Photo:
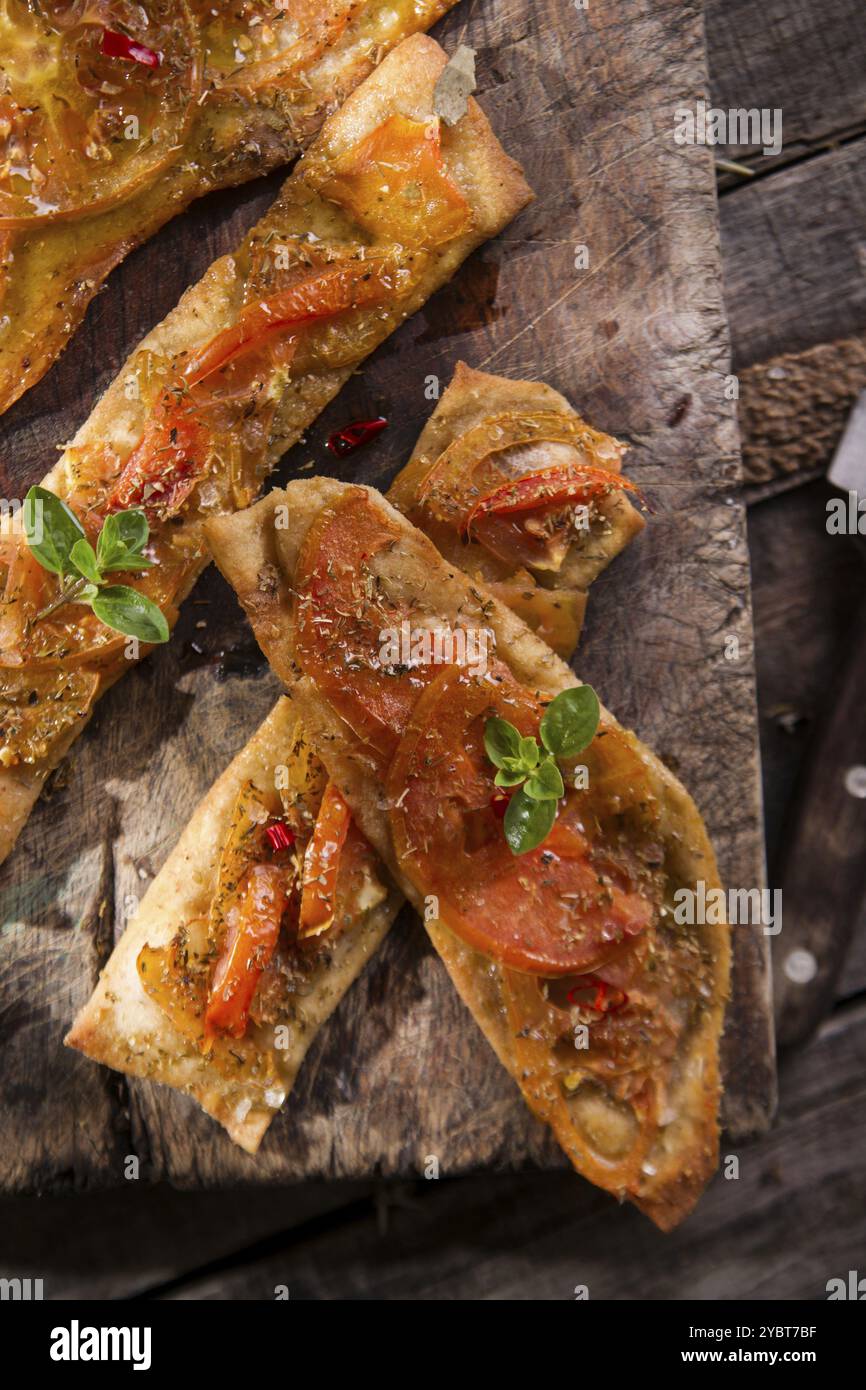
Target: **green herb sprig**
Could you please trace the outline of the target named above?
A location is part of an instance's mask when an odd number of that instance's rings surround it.
[[[511,795],[504,819],[505,838],[514,855],[527,853],[545,841],[555,821],[558,801],[564,796],[564,782],[556,759],[576,757],[592,740],[599,724],[600,710],[598,698],[591,686],[584,685],[559,693],[547,708],[540,724],[541,746],[535,738],[524,736],[508,721],[496,716],[486,721],[484,733],[486,755],[497,769],[494,781],[497,786],[519,788]]]
[[[38,622],[69,602],[87,605],[105,625],[122,634],[152,644],[168,641],[168,624],[159,607],[145,595],[128,586],[111,583],[106,576],[118,571],[142,571],[151,568],[154,563],[142,554],[149,535],[149,525],[144,512],[134,509],[113,513],[105,518],[94,549],[76,515],[58,496],[43,487],[33,486],[27,494],[23,510],[25,534],[30,551],[42,567],[60,578],[60,592],[37,616]]]

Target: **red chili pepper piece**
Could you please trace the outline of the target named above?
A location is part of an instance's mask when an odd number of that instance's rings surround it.
[[[490,801],[490,807],[496,817],[503,820],[507,810],[513,792],[502,789],[497,789],[492,795]]]
[[[578,982],[567,994],[568,1002],[576,1006],[589,1009],[600,1014],[617,1012],[627,1006],[629,1000],[626,992],[613,986],[594,974],[588,974],[579,978]],[[595,989],[596,993],[592,1002],[578,1000],[574,998],[575,994],[588,989]],[[607,997],[612,989],[614,997]]]
[[[388,420],[381,416],[373,419],[353,422],[332,434],[327,441],[327,448],[338,457],[345,457],[367,444],[387,427]]]
[[[125,59],[153,68],[158,68],[162,60],[162,54],[117,31],[105,29],[103,30],[101,51],[104,56]]]
[[[291,848],[295,842],[294,832],[282,821],[275,821],[266,827],[265,836],[273,852],[277,853],[283,850]]]

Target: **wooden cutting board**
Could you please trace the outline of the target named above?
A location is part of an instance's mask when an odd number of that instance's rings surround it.
[[[708,151],[674,143],[674,108],[707,95],[700,0],[592,0],[587,10],[565,0],[466,0],[436,32],[449,50],[462,40],[477,49],[480,99],[506,149],[523,163],[538,201],[375,355],[283,464],[282,478],[311,467],[384,487],[406,459],[429,412],[431,379],[447,384],[458,358],[490,371],[550,381],[597,426],[632,441],[629,469],[657,507],[645,533],[596,585],[576,670],[680,773],[706,815],[730,886],[761,886],[763,865],[748,563],[734,404],[724,394],[729,345],[722,302],[713,166]],[[60,1047],[62,1036],[196,802],[269,709],[277,691],[227,586],[210,571],[189,601],[174,638],[111,691],[0,876],[0,1048],[0,1189],[23,1192],[121,1183],[127,1155],[139,1156],[141,1177],[198,1186],[329,1176],[415,1173],[434,1155],[444,1176],[484,1166],[559,1165],[565,1161],[543,1127],[534,1121],[455,994],[417,921],[407,911],[314,1045],[289,1105],[273,1125],[257,1161],[243,1154],[183,1096],[117,1076]],[[267,207],[280,181],[270,181],[204,200],[129,259],[112,278],[61,362],[0,424],[3,492],[11,499],[41,477],[139,337],[174,305],[181,291]],[[726,1121],[738,1137],[767,1125],[775,1101],[766,940],[756,928],[735,928],[734,988],[725,1043]],[[382,412],[392,423],[374,447],[336,468],[323,443],[338,424]]]

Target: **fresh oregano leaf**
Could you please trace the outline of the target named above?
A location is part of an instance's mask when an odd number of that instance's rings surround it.
[[[121,570],[143,570],[151,568],[153,563],[140,554],[149,536],[148,522],[143,512],[134,510],[110,514],[104,522],[97,541],[97,559],[103,573]]]
[[[540,751],[536,738],[527,736],[520,739],[519,752],[519,757],[521,761],[526,769],[527,773],[538,765],[540,755]]]
[[[506,720],[496,717],[492,717],[486,721],[484,733],[485,750],[490,761],[497,767],[504,766],[506,759],[518,759],[521,739],[518,730]]]
[[[119,571],[135,572],[149,570],[155,563],[143,556],[130,552],[126,552],[114,562],[102,567],[104,573],[111,573]]]
[[[102,575],[97,560],[97,556],[88,540],[83,538],[76,541],[70,552],[70,561],[76,570],[93,585],[98,585],[102,583]]]
[[[28,491],[23,509],[25,534],[30,551],[44,569],[61,576],[73,572],[70,557],[74,546],[80,539],[86,539],[83,527],[71,509],[58,497],[48,490],[39,486],[33,486]]]
[[[600,714],[599,702],[595,691],[587,684],[561,692],[549,705],[541,721],[540,732],[542,742],[549,752],[560,758],[572,757],[582,751],[591,741],[597,730]]]
[[[143,559],[141,552],[148,539],[149,529],[145,515],[139,511],[129,511],[111,514],[107,517],[100,532],[97,544],[97,554],[103,571],[115,571],[121,569],[148,568],[152,562]]]
[[[513,854],[520,855],[528,852],[540,845],[550,832],[555,820],[557,805],[556,800],[536,800],[528,796],[521,787],[511,798],[504,819],[505,838]]]
[[[162,612],[149,598],[128,586],[120,585],[110,585],[101,588],[91,603],[93,611],[102,622],[117,631],[150,644],[165,642],[169,636],[168,624]]]
[[[562,776],[553,758],[549,757],[544,759],[526,781],[523,789],[530,798],[537,800],[551,800],[556,801],[564,795],[564,785]]]
[[[149,538],[149,526],[147,518],[144,512],[138,509],[130,509],[113,514],[106,518],[106,524],[114,521],[119,539],[126,550],[135,553],[140,553]]]
[[[525,780],[527,773],[525,768],[516,759],[509,759],[507,764],[497,771],[494,780],[496,786],[503,787],[516,786]],[[517,764],[513,767],[508,764]]]

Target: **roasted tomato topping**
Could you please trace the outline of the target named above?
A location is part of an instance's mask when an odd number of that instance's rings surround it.
[[[244,305],[235,323],[192,354],[183,371],[185,384],[193,387],[247,352],[259,347],[273,337],[289,334],[291,330],[324,318],[379,302],[385,298],[392,284],[393,265],[379,257],[343,262],[305,277],[289,287]]]
[[[362,7],[362,0],[292,0],[289,4],[273,0],[236,0],[230,5],[214,4],[212,0],[193,0],[192,8],[201,21],[206,80],[217,90],[254,92],[264,86],[282,86],[288,83],[301,67],[312,63],[339,38],[349,21]]]
[[[282,919],[288,902],[285,869],[275,864],[259,864],[249,870],[238,900],[227,913],[228,935],[214,973],[205,1018],[205,1037],[220,1033],[241,1038],[246,1030],[250,1005],[260,978],[277,945]]]
[[[0,7],[0,226],[15,227],[92,212],[122,202],[178,157],[200,92],[199,39],[196,25],[184,0],[43,0],[37,5],[25,0],[5,0]]]
[[[341,857],[351,822],[351,815],[348,805],[337,787],[329,781],[324,793],[312,837],[305,851],[302,894],[299,921],[299,935],[301,939],[320,935],[330,927],[335,915],[337,882]]]
[[[148,419],[141,439],[128,458],[106,501],[105,512],[139,508],[164,519],[177,513],[204,471],[208,458],[207,435],[189,411],[178,407],[168,395],[155,409]]]
[[[639,493],[636,485],[623,478],[608,471],[581,464],[561,464],[530,473],[514,481],[504,482],[476,501],[470,509],[462,524],[462,532],[468,537],[472,531],[485,517],[505,517],[560,506],[564,503],[585,505],[599,496],[617,489]]]
[[[451,667],[441,672],[418,701],[390,770],[387,786],[395,848],[402,869],[422,894],[438,896],[440,920],[475,949],[517,970],[550,975],[590,972],[650,926],[657,908],[653,853],[654,805],[640,760],[621,731],[605,726],[581,758],[589,768],[589,790],[568,789],[551,832],[539,848],[516,858],[507,846],[492,798],[496,795],[494,771],[484,753],[483,726],[493,714],[509,720],[524,735],[536,736],[544,707],[537,697],[519,685],[504,665],[495,662],[483,679]],[[628,819],[641,826],[638,835],[621,836],[618,830]],[[634,845],[645,845],[649,854],[644,859]]]
[[[384,598],[378,570],[398,549],[401,531],[361,489],[349,489],[335,506],[324,509],[310,528],[299,557],[296,576],[297,657],[336,710],[381,760],[389,761],[421,691],[436,672],[436,666],[386,666],[382,656],[387,631],[397,629],[407,613]]]
[[[577,417],[554,411],[504,413],[491,416],[456,439],[433,464],[420,487],[413,519],[425,525],[432,518],[475,540],[507,564],[545,571],[559,571],[571,544],[581,535],[575,528],[577,506],[603,505],[606,498],[634,488],[618,476],[625,445],[588,427]]]
[[[326,178],[319,189],[324,196],[343,206],[360,225],[374,231],[378,239],[387,238],[412,249],[439,246],[469,230],[472,220],[470,205],[448,171],[442,155],[440,121],[418,122],[396,113],[333,162],[336,173]]]

